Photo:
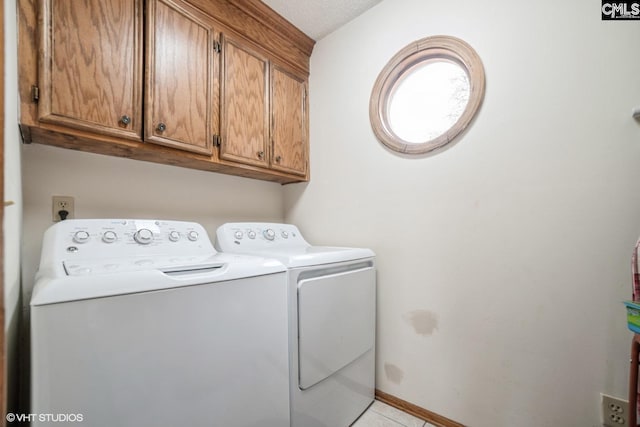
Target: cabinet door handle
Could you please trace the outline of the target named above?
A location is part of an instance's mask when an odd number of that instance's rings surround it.
[[[124,115],[120,118],[120,122],[125,126],[130,124],[131,123],[131,119],[128,115]]]
[[[257,154],[258,158],[262,160],[264,157],[264,151],[258,151]]]
[[[165,124],[161,122],[157,125],[156,130],[159,132],[164,132],[166,129],[166,124]]]
[[[282,158],[283,157],[279,155],[275,157],[275,160],[277,163],[281,162]]]

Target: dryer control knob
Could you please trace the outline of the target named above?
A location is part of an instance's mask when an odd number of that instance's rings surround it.
[[[256,237],[256,232],[252,230],[249,230],[247,234],[250,239],[255,239]]]
[[[188,240],[193,241],[197,241],[199,236],[197,232],[192,230],[193,231],[189,231],[187,235]]]
[[[235,239],[240,240],[242,239],[244,234],[242,233],[244,232],[237,230],[239,231],[235,231],[234,235]]]
[[[273,229],[265,229],[263,233],[264,237],[268,240],[274,240],[275,236],[275,233]]]
[[[89,241],[90,237],[89,233],[86,231],[82,231],[82,230],[76,232],[73,237],[73,241],[77,243],[85,243]]]
[[[115,232],[111,231],[107,231],[105,232],[104,232],[102,237],[102,241],[106,243],[112,243],[116,241],[117,240],[117,236]]]
[[[169,232],[168,236],[169,240],[173,242],[177,242],[180,238],[180,234],[178,231],[172,230],[174,231]]]
[[[134,235],[134,239],[137,243],[145,245],[150,244],[153,240],[153,233],[151,230],[143,228],[143,229],[138,230]]]

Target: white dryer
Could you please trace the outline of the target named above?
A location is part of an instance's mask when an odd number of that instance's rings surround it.
[[[290,424],[286,269],[277,261],[245,256],[216,253],[204,229],[196,223],[158,220],[110,220],[67,220],[50,227],[44,235],[41,261],[31,302],[31,412],[39,417],[37,425],[60,425],[60,413],[69,420],[96,427],[162,427],[187,426],[282,427]]]
[[[375,305],[376,293],[375,256],[370,249],[311,246],[294,225],[266,223],[228,223],[218,228],[216,235],[216,248],[222,252],[250,254],[274,258],[286,265],[288,269],[289,307],[289,331],[291,371],[291,426],[296,427],[346,427],[352,424],[374,400],[375,360]]]

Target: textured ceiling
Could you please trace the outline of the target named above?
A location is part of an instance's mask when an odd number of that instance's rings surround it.
[[[382,1],[383,0],[266,0],[261,0],[297,27],[314,40],[318,40]]]

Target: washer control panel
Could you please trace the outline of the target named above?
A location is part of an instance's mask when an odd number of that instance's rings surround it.
[[[197,242],[203,234],[201,225],[195,223],[176,221],[148,220],[68,220],[59,224],[66,226],[67,231],[60,234],[63,239],[67,235],[74,244],[100,243],[113,246],[134,245],[149,245],[167,247],[162,250],[173,251],[176,247],[189,242]]]
[[[133,269],[156,268],[160,265],[169,269],[172,265],[202,264],[203,260],[217,254],[204,229],[199,223],[165,220],[129,219],[71,219],[57,223],[46,232],[51,234],[45,237],[45,243],[53,246],[49,253],[65,266],[65,270],[69,275],[86,274],[93,272],[106,273],[110,271],[121,271],[125,265],[134,265]]]
[[[290,224],[268,223],[226,223],[218,228],[216,234],[216,248],[221,251],[232,251],[239,248],[246,250],[254,250],[259,251],[264,249],[294,247],[303,247],[309,245],[302,236],[296,226]]]

